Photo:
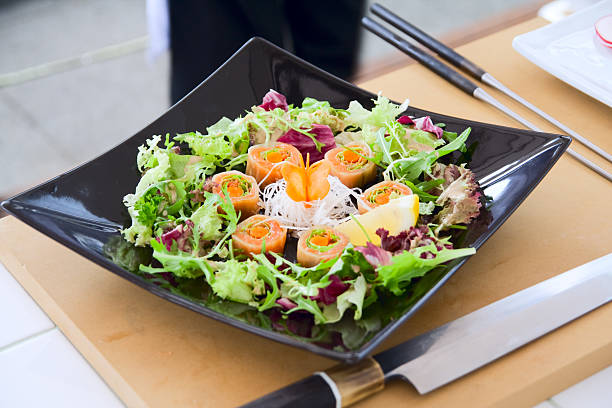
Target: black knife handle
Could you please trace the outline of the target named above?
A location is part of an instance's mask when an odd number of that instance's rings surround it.
[[[375,21],[367,17],[363,17],[362,21],[362,25],[367,29],[413,58],[440,76],[472,96],[474,92],[478,87],[475,83],[421,49],[412,45],[405,40],[390,31]]]
[[[384,374],[379,364],[373,358],[367,358],[353,365],[340,365],[333,367],[325,372],[318,373],[283,388],[242,406],[242,408],[309,408],[346,407],[379,391],[384,388]]]
[[[318,375],[313,375],[302,380],[292,384],[244,405],[243,408],[279,408],[283,407],[292,408],[311,408],[320,407],[325,408],[329,407],[332,408],[336,407],[336,398],[330,386],[322,376]]]
[[[457,67],[463,69],[479,81],[486,72],[484,70],[449,47],[429,35],[383,6],[377,3],[370,7],[371,12],[401,31],[413,38],[421,44],[435,52],[448,62]]]

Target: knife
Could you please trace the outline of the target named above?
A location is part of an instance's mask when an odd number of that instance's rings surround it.
[[[396,346],[352,365],[338,365],[304,379],[249,403],[243,407],[346,407],[381,390],[387,381],[398,378],[412,383],[421,395],[429,392],[477,369],[612,300],[612,253],[525,289]]]

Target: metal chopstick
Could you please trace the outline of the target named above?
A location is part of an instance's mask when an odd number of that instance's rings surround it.
[[[424,46],[435,52],[441,57],[453,65],[464,70],[476,79],[481,81],[497,89],[539,115],[583,144],[610,162],[612,162],[612,155],[607,152],[540,109],[529,102],[508,88],[486,71],[458,53],[405,20],[383,6],[376,3],[370,7],[371,12],[393,26],[411,37]]]
[[[510,109],[494,98],[483,89],[467,78],[421,49],[416,47],[384,27],[382,25],[368,17],[363,17],[362,24],[365,28],[421,63],[440,76],[450,82],[470,95],[487,103],[493,106],[532,130],[541,131],[539,128]],[[608,180],[612,182],[612,175],[597,165],[571,149],[567,148],[566,152],[573,157]]]

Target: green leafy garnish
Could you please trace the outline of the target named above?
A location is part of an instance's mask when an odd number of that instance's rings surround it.
[[[412,279],[423,276],[429,271],[438,266],[453,259],[467,256],[475,253],[475,248],[449,249],[444,248],[439,251],[434,243],[421,247],[417,248],[413,251],[405,251],[392,257],[392,261],[391,265],[385,265],[378,268],[378,279],[380,283],[393,293],[398,296],[403,294],[406,286]],[[432,258],[422,258],[421,254],[428,253],[432,254]]]
[[[163,199],[156,189],[151,189],[144,195],[135,203],[134,208],[137,212],[137,218],[140,223],[148,227],[152,227],[156,220],[159,212],[160,205]]]
[[[201,257],[197,257],[185,252],[180,251],[176,249],[176,244],[174,244],[172,249],[168,250],[165,245],[155,239],[151,239],[150,244],[154,251],[152,256],[162,264],[162,268],[156,268],[144,265],[140,265],[140,270],[144,272],[151,273],[170,272],[179,277],[194,278],[205,275],[208,282],[212,281],[212,269],[205,258]]]

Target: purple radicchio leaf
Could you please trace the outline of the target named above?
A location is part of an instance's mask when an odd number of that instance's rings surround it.
[[[282,320],[282,314],[279,310],[278,308],[272,308],[265,311],[264,312],[270,319],[272,327],[276,330],[279,331],[284,331],[285,327],[280,323]]]
[[[438,203],[444,206],[437,216],[438,223],[444,227],[454,224],[468,224],[480,214],[481,204],[481,194],[478,183],[473,172],[460,166],[451,165],[445,166],[437,163],[436,172],[444,177],[445,181],[442,186],[442,190]]]
[[[401,231],[398,235],[394,236],[390,235],[388,230],[382,228],[378,228],[376,233],[381,239],[381,247],[385,250],[394,253],[410,249],[410,241],[408,238],[408,231]]]
[[[330,283],[327,287],[323,288],[319,288],[318,294],[316,296],[312,296],[311,300],[319,301],[326,305],[329,305],[334,303],[339,295],[345,292],[350,286],[350,285],[343,282],[339,277],[335,275],[330,275]]]
[[[349,348],[344,344],[342,337],[342,333],[337,331],[331,331],[329,339],[326,343],[325,341],[313,342],[315,344],[321,347],[328,349],[335,349],[338,347],[348,352]]]
[[[416,123],[410,117],[406,115],[403,115],[397,119],[397,122],[403,125],[413,125]]]
[[[165,233],[161,237],[161,243],[165,245],[166,249],[169,251],[171,250],[173,241],[176,241],[177,247],[180,251],[187,251],[191,250],[190,245],[188,240],[192,235],[192,230],[194,226],[193,222],[190,220],[186,220],[186,222]]]
[[[372,266],[377,267],[383,265],[391,265],[391,253],[385,249],[382,248],[375,245],[370,242],[366,242],[366,246],[361,246],[355,247],[355,250],[359,251]],[[377,234],[381,230],[388,234],[388,231],[382,229],[378,229]]]
[[[290,310],[298,306],[297,305],[297,304],[291,300],[287,298],[280,298],[276,300],[276,303],[280,305],[284,310]]]
[[[271,89],[270,89],[268,93],[263,97],[262,104],[258,106],[264,109],[264,110],[269,111],[279,108],[283,109],[284,111],[288,111],[288,105],[285,96]]]
[[[314,316],[310,313],[302,310],[298,310],[288,315],[286,323],[288,330],[292,333],[299,336],[308,338],[312,337],[312,329],[314,325]]]
[[[147,278],[156,280],[152,283],[160,287],[163,283],[158,280],[161,278],[167,281],[170,285],[174,287],[178,287],[178,283],[175,278],[174,274],[170,272],[161,272],[153,274],[144,272],[140,272]],[[152,260],[151,266],[157,268],[161,268],[164,266],[155,259]]]
[[[271,263],[276,266],[278,271],[282,272],[287,271],[291,269],[290,265],[284,262],[277,266],[276,265],[277,259],[277,258],[267,251],[264,255],[270,263]]]
[[[192,203],[202,203],[206,201],[205,197],[204,192],[212,193],[216,187],[220,185],[217,183],[212,181],[212,177],[206,179],[203,185],[200,189],[194,189],[189,192],[191,197],[190,199]]]
[[[425,226],[418,227],[410,227],[410,229],[403,231],[392,237],[386,229],[380,228],[375,232],[381,237],[381,247],[386,250],[394,254],[397,254],[406,250],[411,250],[420,247],[435,244],[438,250],[447,249],[454,249],[451,243],[442,244],[434,237],[429,234],[429,229]],[[436,257],[430,252],[423,252],[420,256],[425,259],[430,259]]]
[[[282,324],[283,320],[283,314],[275,307],[264,312],[270,319],[273,328],[278,331],[283,332],[287,330],[292,333],[301,337],[311,338],[312,334],[312,329],[314,325],[314,316],[306,311],[299,310],[287,315],[286,326]]]
[[[312,138],[304,134],[293,129],[291,129],[278,139],[279,142],[290,144],[297,148],[305,159],[308,154],[310,157],[310,163],[313,163],[323,159],[326,152],[336,147],[335,138],[330,127],[326,125],[313,124],[310,130],[303,129],[323,145],[320,152],[318,151],[315,143]]]
[[[415,128],[421,130],[429,132],[435,134],[438,139],[442,138],[443,134],[443,129],[439,127],[434,125],[429,115],[424,117],[420,118],[414,120]]]

